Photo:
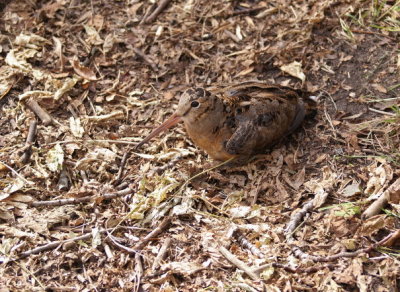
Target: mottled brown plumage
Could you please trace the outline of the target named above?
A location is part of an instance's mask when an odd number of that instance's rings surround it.
[[[303,121],[305,114],[304,103],[295,90],[286,87],[271,85],[256,81],[251,81],[234,85],[206,90],[202,88],[195,88],[187,90],[181,97],[176,111],[170,118],[137,145],[137,149],[153,137],[179,122],[183,121],[189,136],[197,146],[206,151],[213,159],[223,161],[233,158],[241,161],[246,160],[254,154],[265,152],[277,143],[284,137],[292,133]]]

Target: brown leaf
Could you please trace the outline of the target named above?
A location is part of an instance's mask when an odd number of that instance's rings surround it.
[[[372,83],[372,87],[376,90],[382,93],[387,93],[387,92],[386,88],[379,84],[374,83],[373,85]]]
[[[387,225],[387,215],[376,215],[366,220],[363,224],[360,230],[360,234],[363,236],[370,236],[376,233]]]
[[[77,74],[87,80],[92,81],[96,81],[97,79],[95,73],[90,69],[88,67],[82,66],[77,58],[73,58],[75,59],[71,61],[71,63],[76,74]]]

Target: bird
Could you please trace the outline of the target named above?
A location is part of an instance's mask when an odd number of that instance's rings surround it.
[[[285,86],[273,85],[260,81],[247,81],[234,84],[209,88],[197,87],[192,87],[186,90],[181,96],[176,111],[163,123],[134,147],[138,149],[154,137],[180,122],[184,123],[187,133],[196,146],[202,149],[213,159],[217,161],[235,160],[241,164],[247,161],[256,154],[265,153],[297,129],[302,123],[306,114],[306,107],[300,91]]]

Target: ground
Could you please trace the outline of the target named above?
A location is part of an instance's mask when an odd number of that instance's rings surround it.
[[[399,236],[400,94],[400,1],[290,0],[264,1],[209,1],[201,0],[153,1],[13,0],[0,3],[0,231],[0,291],[398,291],[400,287]],[[192,86],[222,86],[247,80],[256,80],[293,87],[318,100],[315,115],[308,116],[301,129],[280,144],[243,166],[218,165],[192,143],[181,124],[137,151],[134,146],[172,113],[182,91]],[[368,208],[385,197],[384,207]]]

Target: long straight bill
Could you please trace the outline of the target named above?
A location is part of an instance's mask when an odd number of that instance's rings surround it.
[[[173,115],[157,128],[152,132],[138,144],[137,144],[135,148],[137,149],[141,147],[142,145],[146,143],[154,137],[161,133],[165,131],[176,124],[181,121],[181,117],[175,114],[173,114]]]

